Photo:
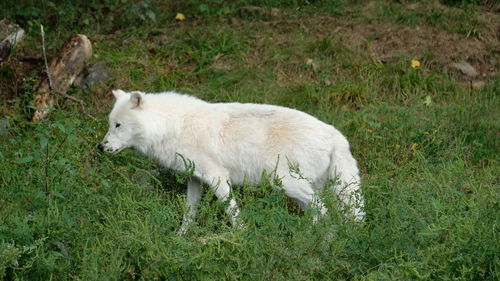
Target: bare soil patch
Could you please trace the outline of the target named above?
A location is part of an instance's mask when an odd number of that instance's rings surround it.
[[[479,72],[481,76],[486,77],[497,74],[500,67],[500,16],[489,12],[484,12],[478,16],[486,23],[486,27],[481,28],[479,38],[462,34],[455,33],[436,26],[424,25],[411,26],[395,23],[389,20],[373,19],[366,18],[360,19],[325,17],[304,19],[303,25],[312,26],[316,36],[325,36],[340,37],[342,43],[349,47],[366,53],[378,60],[385,62],[396,60],[402,57],[414,58],[420,60],[428,67],[445,67],[445,70],[449,70],[451,64],[463,61],[470,63]],[[446,7],[438,7],[442,9],[457,9]],[[367,12],[362,14],[370,18]]]

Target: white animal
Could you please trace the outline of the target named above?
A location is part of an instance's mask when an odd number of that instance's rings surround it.
[[[184,170],[186,159],[192,161],[195,167],[192,179],[188,182],[187,199],[188,210],[185,214],[180,232],[184,233],[192,222],[196,214],[196,207],[201,195],[200,182],[210,185],[219,200],[228,201],[226,212],[231,218],[233,225],[239,225],[237,217],[239,212],[236,200],[231,196],[231,185],[241,185],[244,181],[259,184],[264,172],[273,173],[281,179],[282,186],[278,186],[302,208],[314,207],[323,215],[327,211],[318,194],[331,178],[337,181],[332,187],[340,202],[340,207],[357,221],[364,220],[364,201],[360,191],[360,179],[356,161],[351,154],[348,141],[337,129],[301,111],[273,105],[230,103],[209,103],[191,96],[171,92],[148,94],[136,91],[128,93],[121,90],[113,90],[116,101],[109,117],[109,130],[98,147],[102,151],[115,154],[131,146],[141,153],[157,161],[165,167],[176,170]]]

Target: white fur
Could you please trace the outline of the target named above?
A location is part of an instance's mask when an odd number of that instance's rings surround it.
[[[140,92],[127,93],[121,90],[115,90],[116,103],[109,117],[109,130],[100,146],[105,152],[116,153],[128,147],[132,147],[170,169],[179,170],[186,169],[182,157],[193,161],[195,168],[193,180],[188,183],[188,211],[185,215],[181,232],[185,232],[196,214],[196,205],[201,195],[200,181],[210,185],[218,198],[223,201],[230,200],[226,211],[231,217],[233,224],[237,224],[237,216],[239,212],[236,202],[230,195],[231,185],[241,185],[245,180],[258,185],[265,170],[269,174],[274,171],[281,180],[283,190],[303,208],[314,206],[324,215],[326,209],[317,195],[329,179],[338,179],[333,188],[340,200],[342,209],[349,209],[356,221],[364,219],[364,201],[360,193],[360,180],[356,161],[351,154],[348,141],[338,130],[301,111],[273,105],[230,103],[208,103],[194,97],[170,92],[155,94],[147,94]],[[300,175],[290,170],[290,167],[299,167]]]

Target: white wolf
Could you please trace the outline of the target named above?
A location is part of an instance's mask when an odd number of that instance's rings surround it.
[[[236,201],[230,196],[231,185],[239,185],[245,181],[258,184],[264,172],[274,172],[280,178],[284,192],[298,203],[301,208],[315,207],[322,215],[327,211],[318,195],[330,178],[336,180],[333,189],[339,199],[341,208],[351,214],[357,222],[364,218],[364,200],[360,193],[360,179],[356,161],[351,154],[348,141],[337,129],[301,111],[273,105],[230,103],[209,103],[191,96],[171,92],[148,94],[136,91],[128,93],[121,90],[113,90],[116,101],[109,117],[109,130],[98,147],[102,151],[115,154],[128,147],[132,147],[143,154],[156,160],[165,167],[176,170],[185,170],[185,159],[192,161],[195,167],[193,177],[188,183],[187,198],[188,210],[185,215],[180,232],[185,232],[195,216],[197,203],[201,195],[200,182],[210,185],[219,200],[228,201],[226,212],[231,218],[233,224],[239,224],[237,217],[239,212]],[[300,167],[300,176],[289,170]]]

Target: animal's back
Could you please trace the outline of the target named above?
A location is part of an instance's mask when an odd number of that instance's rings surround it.
[[[279,173],[289,173],[289,164],[298,164],[301,171],[305,176],[318,175],[326,176],[330,161],[330,157],[336,137],[344,137],[331,126],[303,112],[279,106],[255,104],[228,103],[226,104],[213,104],[215,110],[227,114],[221,133],[221,139],[224,144],[225,153],[222,161],[229,164],[229,169],[235,171],[245,170],[246,175],[257,180],[261,175],[263,170],[270,172],[277,168]],[[320,179],[316,176],[315,181]]]

